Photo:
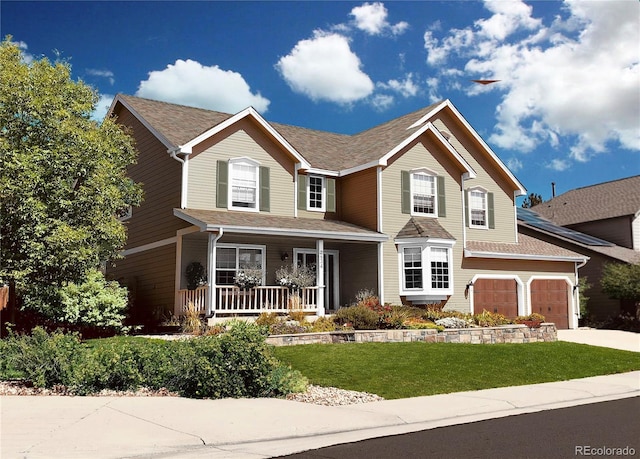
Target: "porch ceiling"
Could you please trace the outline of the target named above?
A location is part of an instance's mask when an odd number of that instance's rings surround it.
[[[201,231],[211,231],[216,232],[221,229],[226,233],[253,234],[298,237],[307,237],[337,240],[367,242],[383,242],[388,240],[388,236],[384,234],[342,221],[276,216],[253,212],[214,211],[195,209],[177,209],[173,210],[175,216],[200,227]]]

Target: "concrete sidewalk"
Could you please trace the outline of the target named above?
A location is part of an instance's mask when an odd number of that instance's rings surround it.
[[[0,455],[3,459],[112,458],[265,458],[354,441],[545,410],[624,398],[640,396],[640,371],[628,373],[533,385],[510,387],[336,407],[328,407],[277,399],[243,399],[201,400],[165,397],[42,397],[8,396],[0,397]],[[560,330],[558,339],[623,349],[640,351],[638,344],[639,335],[603,330]]]
[[[165,458],[261,458],[277,456],[341,443],[525,413],[629,397],[640,396],[640,371],[559,382],[413,398],[339,407],[327,407],[277,399],[244,399],[200,400],[164,397],[31,397],[9,396],[0,398],[1,422],[1,455],[2,459],[25,458]]]

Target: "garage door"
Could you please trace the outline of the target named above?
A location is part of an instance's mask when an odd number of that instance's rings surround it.
[[[546,321],[555,323],[558,329],[568,329],[568,285],[566,281],[562,280],[539,280],[532,281],[531,286],[531,302],[532,312],[541,314],[545,317]]]
[[[517,285],[515,280],[511,279],[478,279],[474,281],[473,289],[474,295],[474,313],[481,313],[485,310],[496,313],[512,318],[518,315]]]

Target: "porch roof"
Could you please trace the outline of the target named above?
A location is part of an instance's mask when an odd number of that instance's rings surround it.
[[[518,233],[518,243],[492,242],[468,241],[464,251],[465,257],[479,258],[522,259],[546,261],[556,261],[585,262],[590,258],[578,253],[544,241],[525,234]]]
[[[177,209],[173,210],[175,216],[200,227],[201,231],[206,231],[232,233],[315,238],[363,242],[383,242],[389,239],[387,235],[352,224],[343,221],[277,216],[254,212],[233,212],[192,209]]]

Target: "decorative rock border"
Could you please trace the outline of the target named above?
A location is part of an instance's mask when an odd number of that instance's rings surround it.
[[[557,331],[554,323],[543,323],[537,328],[531,328],[525,325],[519,324],[491,327],[455,329],[447,329],[441,332],[435,329],[429,329],[411,330],[407,329],[391,330],[365,330],[277,335],[272,335],[267,338],[267,343],[278,346],[305,344],[322,344],[356,342],[410,342],[417,341],[433,343],[438,342],[484,344],[511,343],[550,342],[557,341]]]

